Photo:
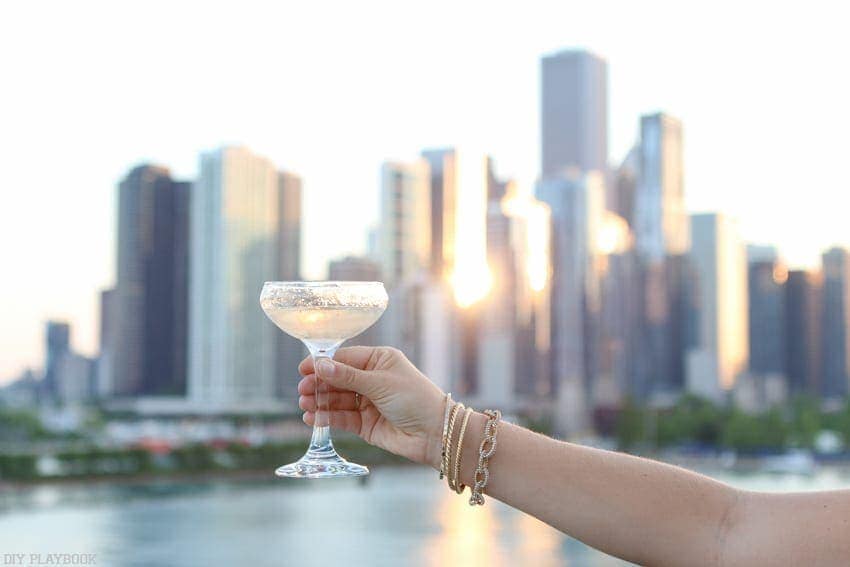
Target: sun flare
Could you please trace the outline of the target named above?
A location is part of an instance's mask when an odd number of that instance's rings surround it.
[[[459,267],[450,278],[450,282],[454,291],[455,300],[458,305],[463,308],[469,307],[487,296],[491,290],[493,282],[491,273],[489,268],[486,265],[474,267]]]

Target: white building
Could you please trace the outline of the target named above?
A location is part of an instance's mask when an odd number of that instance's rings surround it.
[[[279,174],[271,162],[241,147],[227,147],[201,154],[199,172],[191,204],[189,395],[192,402],[204,405],[212,410],[253,403],[261,405],[272,401],[275,393],[276,341],[279,331],[266,318],[259,305],[259,295],[264,281],[277,279],[279,264]]]
[[[688,352],[686,362],[687,388],[689,392],[719,401],[735,386],[736,379],[747,370],[749,346],[748,333],[748,286],[745,248],[734,222],[719,213],[692,215],[691,220],[691,260],[696,273],[695,302],[698,318],[696,347]]]

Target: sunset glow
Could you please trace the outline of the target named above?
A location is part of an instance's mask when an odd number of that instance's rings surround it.
[[[523,219],[525,227],[527,275],[530,288],[536,292],[542,291],[547,285],[550,274],[550,237],[549,226],[550,208],[545,204],[536,200],[527,194],[522,194],[515,183],[510,183],[505,197],[501,203],[502,209],[505,214]]]
[[[492,287],[492,277],[488,265],[485,264],[476,266],[460,266],[450,278],[455,297],[455,301],[459,306],[464,308],[469,307],[487,296]]]
[[[631,246],[631,237],[628,224],[623,218],[616,214],[606,211],[604,215],[602,225],[598,235],[597,244],[597,251],[604,255],[625,253]]]
[[[457,304],[462,307],[468,307],[486,296],[492,285],[492,278],[486,259],[486,215],[488,172],[488,162],[484,153],[467,150],[457,151],[455,165],[456,209],[455,224],[455,237],[454,270],[450,277]]]

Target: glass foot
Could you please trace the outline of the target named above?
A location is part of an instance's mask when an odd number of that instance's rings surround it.
[[[298,461],[279,467],[275,472],[276,476],[290,478],[325,478],[366,476],[370,473],[367,467],[347,461],[334,452],[330,454],[325,453],[319,454],[308,452]]]

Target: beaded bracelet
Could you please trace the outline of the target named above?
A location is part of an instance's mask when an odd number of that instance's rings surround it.
[[[484,490],[489,480],[489,460],[495,452],[496,448],[496,439],[498,422],[501,418],[501,412],[498,410],[487,410],[484,412],[488,419],[484,431],[484,437],[479,447],[479,460],[474,475],[474,483],[469,502],[470,506],[480,505],[484,505]]]

